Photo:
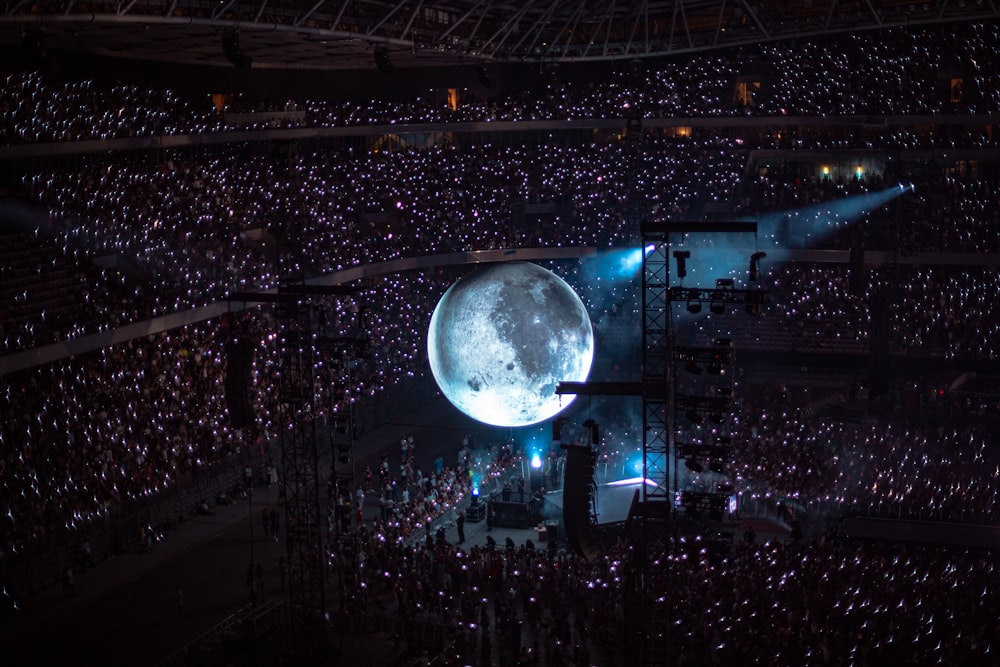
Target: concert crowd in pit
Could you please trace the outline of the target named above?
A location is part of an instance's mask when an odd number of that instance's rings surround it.
[[[735,214],[757,215],[843,199],[894,185],[890,178],[831,179],[767,173],[744,177],[746,147],[788,146],[788,139],[698,136],[688,140],[650,139],[633,164],[629,147],[616,144],[485,145],[382,152],[303,153],[281,168],[248,149],[131,163],[101,162],[103,169],[38,169],[26,174],[20,199],[42,207],[47,216],[24,235],[29,263],[21,275],[4,268],[3,352],[11,353],[216,301],[230,291],[272,287],[283,268],[318,274],[406,256],[489,248],[627,244],[633,238],[624,208],[634,192],[655,192],[648,204],[660,211],[684,212],[693,197],[733,202]],[[999,615],[991,555],[940,547],[855,544],[825,530],[801,539],[761,542],[748,535],[722,556],[693,539],[675,551],[662,544],[647,551],[661,580],[649,588],[673,593],[648,601],[671,615],[670,637],[686,664],[992,664]],[[207,465],[233,461],[244,438],[267,441],[281,425],[265,391],[275,370],[269,314],[250,314],[240,325],[258,344],[252,379],[256,421],[242,434],[228,424],[218,323],[213,320],[3,377],[0,455],[2,558],[15,558],[57,530],[82,536],[117,503],[163,492]],[[559,665],[607,663],[627,636],[624,573],[633,555],[620,543],[591,563],[566,551],[417,540],[431,518],[447,517],[472,488],[461,467],[406,474],[407,499],[377,522],[349,525],[362,537],[360,584],[373,593],[360,601],[410,627],[441,627],[443,664],[485,663],[501,652],[500,639],[521,627],[524,663]],[[760,46],[760,54],[783,73],[769,98],[738,108],[724,89],[752,55],[706,55],[644,74],[641,84],[588,87],[554,84],[545,98],[495,100],[448,110],[425,103],[305,104],[307,124],[323,126],[449,120],[557,119],[619,116],[627,102],[647,117],[765,115],[995,113],[1000,106],[996,62],[997,26],[974,26],[954,44],[918,29],[884,41],[853,35],[837,51],[814,44]],[[940,396],[922,417],[851,424],[808,412],[801,396],[773,388],[744,396],[736,484],[746,507],[757,498],[780,498],[804,514],[841,512],[962,522],[997,522],[996,406]],[[765,268],[774,296],[759,323],[732,325],[737,346],[778,351],[842,341],[844,350],[865,353],[871,334],[871,296],[888,284],[896,297],[888,316],[901,356],[996,361],[1000,342],[996,270],[977,266],[901,266],[894,275],[871,269],[858,292],[844,267],[791,264]],[[83,82],[56,87],[35,74],[11,75],[3,90],[3,137],[22,143],[225,131],[225,121],[166,92]],[[916,189],[853,225],[833,219],[827,248],[886,247],[888,220],[900,219],[896,240],[900,253],[999,251],[1000,182],[986,170],[978,176],[898,173]],[[454,276],[444,271],[387,275],[372,282],[363,296],[372,358],[349,377],[352,400],[376,398],[407,378],[426,374],[423,334],[435,302]],[[988,146],[996,142],[975,132],[946,138],[899,129],[876,132],[872,147]],[[78,306],[59,321],[33,297],[33,280],[55,270],[72,285]],[[240,242],[240,232],[253,227],[285,232],[298,251],[274,260]],[[958,103],[943,102],[934,76],[956,63],[972,72]],[[88,268],[89,251],[119,252],[149,280]],[[510,215],[519,203],[557,202],[547,224]],[[843,139],[817,133],[793,139],[796,147],[838,147]],[[481,463],[483,475],[503,477],[513,463],[499,452]],[[358,312],[339,311],[331,328],[348,327]],[[582,288],[591,309],[612,308]],[[870,84],[889,70],[892,86]],[[607,454],[624,458],[624,441]],[[336,403],[324,388],[319,403]],[[638,426],[623,420],[618,433]]]

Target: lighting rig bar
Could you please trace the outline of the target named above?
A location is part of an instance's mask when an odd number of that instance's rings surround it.
[[[718,519],[724,516],[728,512],[729,493],[718,493],[698,491],[681,491],[677,493],[675,504],[680,507],[697,510],[706,513],[711,517]]]
[[[672,351],[673,361],[689,361],[705,363],[728,363],[732,361],[732,351],[731,346],[707,347],[695,347],[675,346]]]
[[[680,394],[675,395],[675,396],[677,407],[684,410],[693,410],[697,412],[722,413],[730,412],[732,406],[732,399],[728,397],[695,396]]]
[[[691,458],[704,459],[723,459],[727,461],[732,452],[732,445],[712,444],[680,443],[676,443],[675,446],[676,457],[683,459]]]
[[[748,306],[759,306],[768,303],[768,290],[750,290],[723,288],[707,288],[674,286],[668,289],[668,301],[707,304],[744,304]]]

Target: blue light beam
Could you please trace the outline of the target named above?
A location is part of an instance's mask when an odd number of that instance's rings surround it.
[[[871,212],[877,210],[904,193],[912,191],[912,187],[900,184],[877,192],[858,195],[835,201],[767,214],[759,216],[757,237],[748,233],[687,233],[679,243],[671,239],[674,243],[673,248],[690,250],[691,256],[685,261],[687,276],[682,280],[676,277],[676,260],[671,256],[670,270],[673,284],[707,287],[712,287],[717,278],[732,278],[737,288],[748,288],[749,260],[752,253],[771,249],[804,248],[816,247],[831,236]]]

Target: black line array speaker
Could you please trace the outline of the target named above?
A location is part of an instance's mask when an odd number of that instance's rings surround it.
[[[239,33],[233,30],[227,30],[222,32],[221,37],[222,49],[227,59],[236,67],[242,69],[250,68],[252,63],[252,59],[242,51],[240,44]]]
[[[488,88],[493,87],[493,81],[490,72],[485,63],[480,63],[475,70],[477,78],[481,84]]]
[[[230,424],[234,428],[244,428],[252,422],[252,413],[249,394],[251,375],[253,349],[249,340],[243,336],[230,339],[225,346],[226,366],[224,386]]]
[[[592,504],[596,463],[596,454],[592,448],[584,446],[564,446],[567,452],[565,467],[563,506],[563,522],[567,541],[574,551],[588,560],[592,560],[601,550],[596,528],[592,520],[591,504]]]
[[[42,31],[38,29],[27,29],[22,36],[22,49],[29,63],[33,66],[40,68],[47,66],[49,62],[49,55],[46,48],[44,35]]]
[[[384,47],[377,47],[374,52],[374,59],[377,69],[382,73],[386,75],[390,75],[394,73],[394,68],[391,62],[388,49]]]
[[[562,438],[562,428],[569,420],[563,416],[558,418],[554,419],[551,425],[552,429],[552,440],[556,442],[560,441]]]

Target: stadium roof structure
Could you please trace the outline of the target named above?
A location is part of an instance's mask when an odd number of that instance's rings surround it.
[[[5,0],[0,18],[0,45],[43,52],[64,52],[199,65],[295,69],[363,69],[375,67],[376,54],[395,67],[435,66],[503,62],[565,63],[654,57],[793,38],[809,38],[825,34],[1000,18],[1000,0],[398,0],[103,0]]]

